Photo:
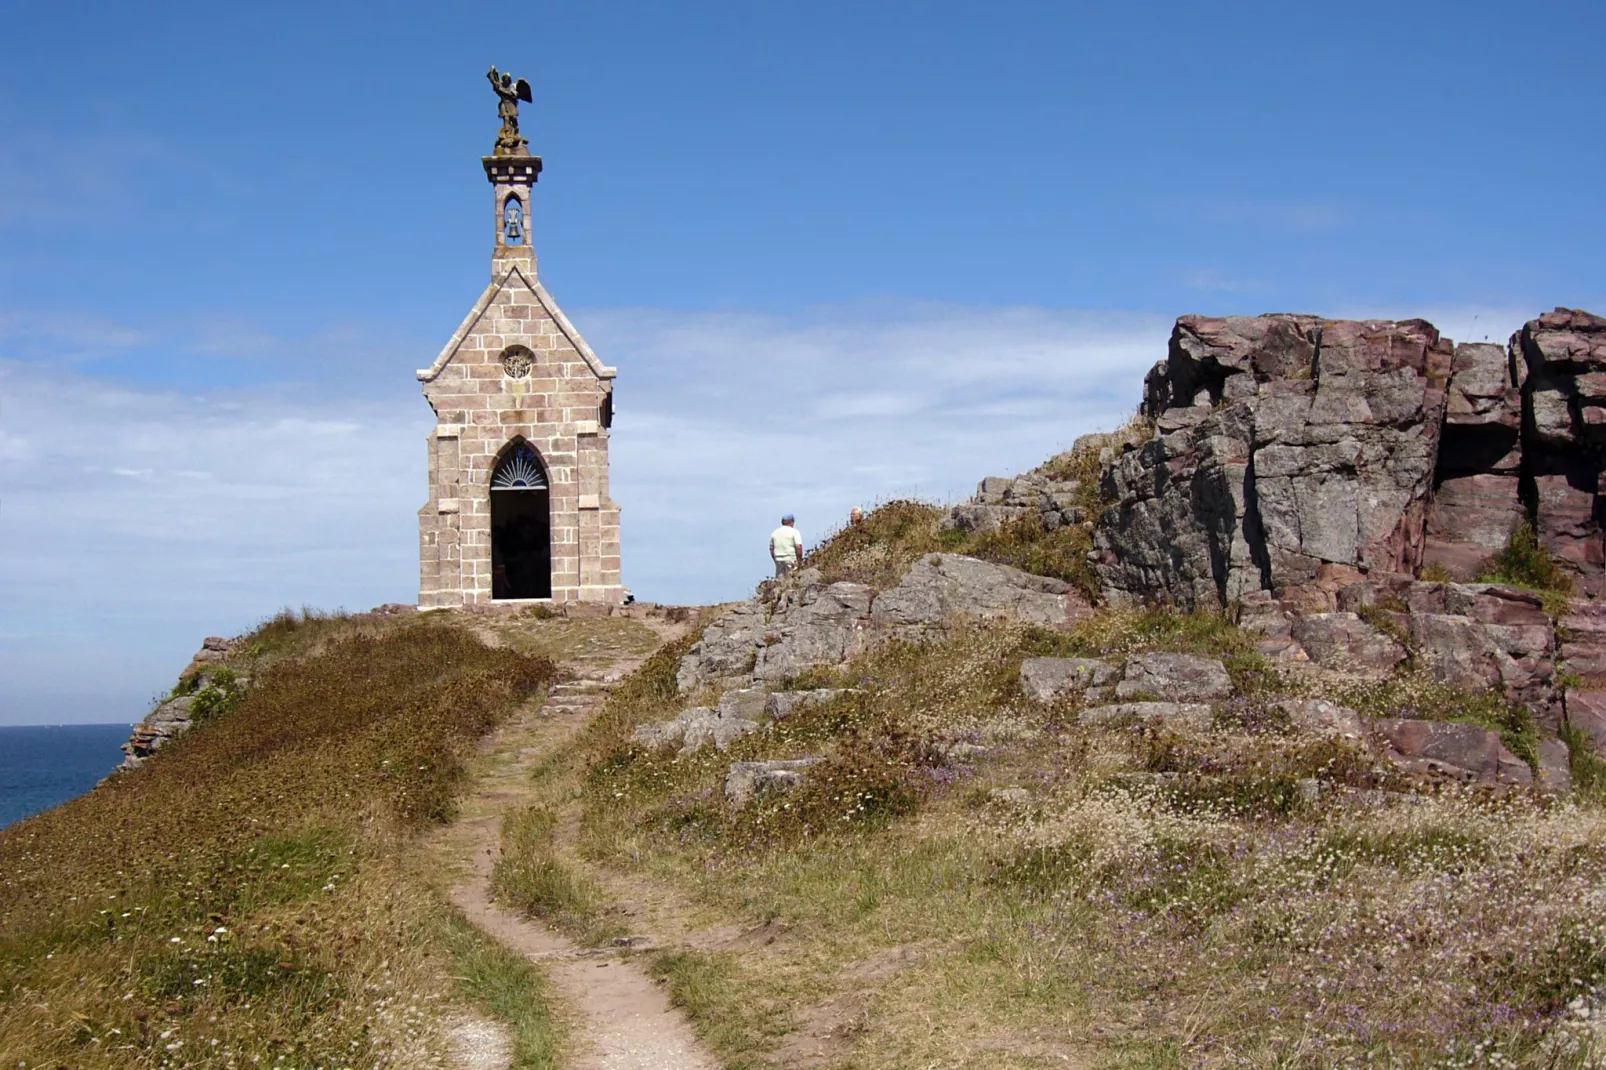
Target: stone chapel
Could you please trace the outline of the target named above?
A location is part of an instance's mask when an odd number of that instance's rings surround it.
[[[618,506],[609,497],[609,441],[615,368],[603,364],[540,282],[529,230],[533,189],[543,165],[517,136],[516,103],[509,138],[507,112],[495,155],[482,158],[493,193],[493,245],[491,281],[431,366],[416,373],[438,422],[428,438],[429,499],[420,511],[421,607],[447,607],[500,601],[622,602]]]

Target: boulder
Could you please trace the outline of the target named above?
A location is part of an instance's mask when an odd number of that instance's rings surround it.
[[[1219,660],[1191,655],[1167,653],[1147,653],[1130,656],[1126,662],[1124,678],[1116,687],[1116,696],[1122,700],[1146,696],[1171,701],[1197,702],[1225,698],[1233,692],[1231,678]]]
[[[229,638],[212,636],[204,638],[201,649],[193,656],[193,664],[203,664],[220,662],[228,658],[235,650],[238,641]]]
[[[1116,682],[1121,675],[1117,668],[1097,659],[1039,657],[1024,660],[1020,670],[1021,686],[1027,697],[1035,701],[1046,703],[1081,694],[1091,689],[1102,689]]]
[[[1516,588],[1490,584],[1451,584],[1444,587],[1445,613],[1412,612],[1411,635],[1420,660],[1436,678],[1452,685],[1471,689],[1500,686],[1532,706],[1545,722],[1554,667],[1554,631],[1539,596]]]
[[[1565,698],[1565,715],[1568,726],[1582,735],[1598,754],[1606,756],[1606,689],[1594,688],[1568,689]]]
[[[1407,657],[1406,649],[1395,638],[1374,627],[1354,612],[1329,612],[1295,616],[1290,622],[1290,634],[1311,660],[1328,667],[1386,671],[1391,670]]]
[[[1092,613],[1086,601],[1066,581],[1035,575],[1010,567],[959,555],[934,553],[919,559],[897,586],[876,596],[870,610],[871,624],[881,631],[894,634],[926,631],[941,627],[953,618],[1005,618],[1052,627],[1064,627]]]
[[[1606,604],[1572,601],[1567,612],[1559,618],[1556,629],[1560,645],[1558,652],[1569,674],[1577,678],[1582,689],[1606,689]]]
[[[766,581],[758,597],[732,607],[713,622],[680,662],[676,685],[683,695],[709,684],[779,683],[819,665],[838,665],[863,649],[872,632],[884,637],[915,636],[939,630],[954,618],[1006,618],[1060,628],[1092,612],[1085,599],[1067,582],[960,555],[930,554],[916,562],[898,585],[878,595],[870,586],[845,581],[826,584],[817,570],[807,569],[783,581]]]
[[[801,784],[808,768],[820,761],[820,757],[810,756],[797,759],[756,762],[740,762],[731,764],[724,783],[724,795],[733,808],[744,807],[760,795],[790,791]]]
[[[720,696],[718,711],[721,717],[731,717],[754,721],[762,721],[766,716],[768,694],[763,688],[731,689]]]
[[[1310,733],[1339,736],[1346,739],[1359,740],[1364,738],[1365,733],[1361,718],[1354,710],[1321,700],[1299,699],[1285,699],[1272,704],[1272,709],[1283,713],[1296,728]]]
[[[855,693],[854,689],[813,689],[798,691],[786,691],[769,694],[766,699],[764,710],[767,716],[776,721],[784,720],[800,710],[830,702],[840,695]]]
[[[636,727],[631,741],[650,750],[679,743],[679,755],[692,754],[711,744],[718,750],[725,750],[735,739],[764,727],[759,722],[738,716],[723,716],[719,710],[709,707],[694,707],[681,712],[673,721],[646,724]]]
[[[865,619],[876,592],[867,585],[843,581],[827,585],[815,584],[785,593],[778,602],[753,666],[753,675],[760,681],[781,681],[813,666],[839,664],[861,648]]]
[[[1196,729],[1208,728],[1213,714],[1209,704],[1150,701],[1139,701],[1107,705],[1084,710],[1080,715],[1080,722],[1086,724],[1096,724],[1129,719],[1162,721]]]
[[[1546,738],[1540,741],[1537,747],[1537,755],[1540,775],[1538,784],[1546,791],[1557,794],[1569,793],[1572,789],[1571,756],[1567,745],[1558,739]]]
[[[1411,772],[1428,773],[1467,782],[1532,786],[1532,769],[1503,745],[1497,732],[1471,725],[1452,722],[1409,719],[1376,719],[1372,725],[1383,745],[1385,756],[1397,766]]]
[[[679,720],[656,722],[639,725],[632,733],[632,742],[650,750],[672,745],[678,746],[684,742],[686,724]]]

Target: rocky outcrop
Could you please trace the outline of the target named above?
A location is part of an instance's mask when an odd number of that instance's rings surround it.
[[[180,677],[180,684],[173,695],[160,703],[139,723],[134,726],[129,740],[121,746],[126,756],[119,768],[133,770],[166,745],[185,733],[205,714],[215,711],[248,685],[248,678],[225,665],[236,646],[236,640],[219,637],[207,637]]]
[[[708,683],[728,687],[754,681],[772,687],[813,667],[840,664],[874,639],[909,638],[943,630],[953,619],[1007,618],[1052,627],[1065,627],[1092,611],[1070,583],[997,564],[954,554],[929,554],[917,561],[897,586],[879,593],[866,585],[848,582],[827,583],[817,570],[805,569],[784,583],[766,588],[767,597],[743,602],[712,623],[683,659],[677,674],[678,690],[687,694]]]
[[[1271,704],[1271,709],[1287,717],[1291,725],[1305,732],[1320,735],[1331,735],[1350,740],[1361,740],[1364,736],[1364,726],[1360,715],[1353,710],[1327,701],[1307,699],[1285,699]]]
[[[1211,722],[1212,710],[1209,704],[1199,703],[1156,701],[1132,701],[1088,708],[1081,713],[1080,720],[1082,724],[1096,724],[1125,720],[1156,721],[1185,726],[1197,730],[1207,728]]]
[[[859,693],[853,689],[840,689],[823,688],[806,690],[777,692],[766,696],[764,712],[771,720],[782,721],[803,710],[828,703],[842,695]]]
[[[1494,783],[1525,787],[1533,785],[1532,769],[1502,744],[1498,733],[1471,725],[1442,721],[1395,719],[1377,719],[1371,724],[1384,746],[1386,756],[1402,769],[1471,782]]]
[[[1127,658],[1123,679],[1115,688],[1116,697],[1125,700],[1148,698],[1171,701],[1211,701],[1229,696],[1232,692],[1232,680],[1219,660],[1192,655],[1169,653],[1144,653]]]
[[[1147,441],[1129,447],[1105,470],[1101,492],[1112,505],[1099,517],[1095,539],[1102,592],[1114,604],[1162,599],[1190,607],[1228,605],[1262,591],[1279,593],[1322,583],[1336,572],[1357,576],[1414,575],[1429,565],[1465,581],[1531,517],[1543,545],[1575,572],[1580,590],[1603,594],[1600,482],[1606,463],[1606,318],[1560,308],[1526,324],[1506,346],[1453,344],[1425,321],[1334,321],[1299,315],[1178,319],[1166,358],[1147,376],[1143,409],[1152,429]]]
[[[1557,309],[1527,323],[1512,340],[1510,348],[1523,399],[1524,472],[1531,483],[1528,501],[1542,545],[1574,569],[1587,589],[1601,594],[1601,571],[1606,559],[1602,546],[1600,479],[1606,454],[1606,318],[1578,310]]]
[[[731,763],[724,784],[724,793],[728,803],[735,808],[744,807],[759,796],[789,792],[802,784],[807,770],[821,760],[817,755],[796,759]]]
[[[1007,619],[1063,629],[1090,613],[1090,608],[1069,582],[1032,574],[1006,566],[954,554],[930,554],[917,561],[897,586],[878,595],[870,611],[870,623],[880,634],[905,635],[942,627],[953,618]]]
[[[1100,693],[1121,679],[1121,670],[1098,659],[1040,657],[1026,659],[1021,666],[1020,679],[1022,690],[1028,698],[1038,702],[1047,703],[1070,697],[1078,697],[1091,692]]]
[[[680,755],[692,754],[709,745],[724,751],[736,739],[762,728],[761,721],[709,707],[694,707],[683,711],[672,721],[644,724],[635,728],[631,741],[649,751],[676,745]]]
[[[1454,349],[1426,321],[1325,321],[1314,316],[1277,316],[1214,319],[1189,315],[1176,322],[1167,359],[1146,380],[1144,412],[1157,426],[1151,441],[1119,458],[1104,476],[1104,496],[1114,503],[1102,516],[1095,537],[1105,595],[1116,604],[1165,596],[1188,606],[1222,605],[1254,590],[1297,586],[1314,581],[1323,565],[1390,572],[1409,571],[1419,565]]]

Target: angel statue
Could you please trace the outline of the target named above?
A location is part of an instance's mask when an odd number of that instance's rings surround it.
[[[494,65],[489,68],[487,77],[499,98],[498,112],[502,125],[495,145],[494,156],[528,155],[527,140],[519,134],[518,101],[532,102],[532,93],[528,82],[522,78],[515,80],[511,74],[500,72]]]

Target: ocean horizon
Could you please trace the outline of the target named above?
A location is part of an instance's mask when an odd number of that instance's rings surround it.
[[[114,723],[16,726],[0,726],[0,829],[86,793],[124,759],[119,746],[129,738],[131,725],[127,722]]]

